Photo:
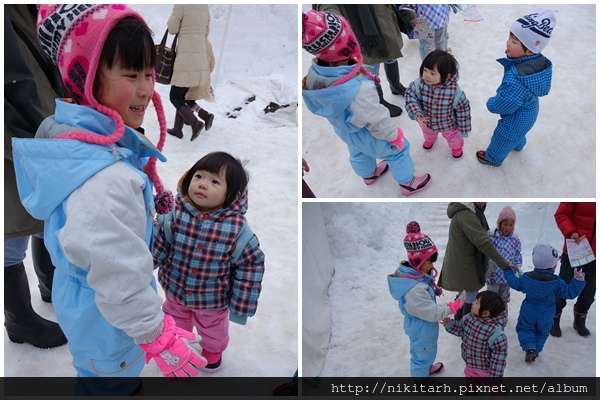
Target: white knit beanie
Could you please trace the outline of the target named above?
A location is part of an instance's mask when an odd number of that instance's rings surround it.
[[[552,11],[544,9],[538,9],[517,19],[511,26],[510,30],[521,42],[528,49],[534,53],[540,53],[547,45],[549,41],[556,23],[556,19]]]

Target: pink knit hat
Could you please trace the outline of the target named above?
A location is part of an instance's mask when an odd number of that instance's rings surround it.
[[[359,44],[348,22],[341,16],[327,12],[319,12],[314,10],[310,10],[302,15],[302,48],[325,62],[334,62],[347,60],[351,58],[355,59],[356,65],[348,75],[342,78],[330,86],[336,86],[345,82],[358,73],[359,70],[366,75],[379,86],[379,79],[362,67],[363,60]]]
[[[505,206],[500,212],[498,216],[497,223],[497,225],[498,229],[502,221],[507,220],[511,220],[516,223],[516,214],[514,210],[509,206]]]
[[[64,84],[75,103],[91,107],[115,120],[116,130],[108,136],[104,136],[82,131],[69,132],[56,137],[78,140],[89,143],[108,145],[115,143],[121,139],[125,129],[121,116],[114,110],[98,103],[93,94],[94,81],[103,47],[110,32],[119,21],[126,17],[134,17],[145,23],[144,19],[136,12],[121,4],[102,4],[88,5],[64,4],[62,5],[38,5],[38,18],[37,23],[38,39],[43,50],[58,67]],[[153,183],[158,194],[155,199],[156,211],[161,214],[168,213],[173,206],[173,197],[171,192],[166,192],[156,170],[156,157],[151,157],[146,167],[146,172]],[[158,117],[160,128],[160,138],[156,147],[161,152],[166,139],[166,121],[160,97],[155,91],[152,98]]]
[[[407,251],[408,259],[410,266],[416,270],[420,270],[420,268],[433,254],[437,253],[437,248],[431,239],[425,234],[421,233],[420,226],[416,221],[412,221],[407,226],[407,234],[404,240],[404,245]]]

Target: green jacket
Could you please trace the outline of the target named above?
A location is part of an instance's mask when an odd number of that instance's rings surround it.
[[[479,291],[484,285],[478,280],[477,263],[477,254],[478,250],[494,261],[503,271],[510,264],[497,251],[488,233],[481,223],[476,214],[474,203],[448,203],[447,214],[450,219],[449,237],[439,278],[438,285],[444,289],[458,292],[464,290],[468,292]]]
[[[12,137],[33,138],[39,125],[45,117],[54,113],[54,99],[58,96],[53,88],[56,84],[56,70],[47,60],[39,45],[35,28],[36,24],[35,5],[11,4],[4,6],[5,62],[4,77],[5,81],[4,100],[5,107],[4,124],[5,137],[4,144],[4,238],[9,239],[43,232],[43,221],[37,220],[30,216],[22,205],[18,194],[12,159]],[[27,38],[34,51],[21,38],[13,28],[13,22]],[[36,61],[33,51],[44,60],[43,67]]]
[[[380,29],[380,34],[384,36],[385,45],[388,55],[385,59],[381,58],[373,58],[366,55],[362,51],[363,59],[363,63],[367,65],[373,65],[402,57],[403,39],[396,18],[396,12],[393,5],[385,4],[373,4],[375,13]],[[343,4],[339,5],[335,4],[315,4],[312,8],[318,11],[331,12],[342,16],[348,21],[348,16]],[[352,27],[353,31],[356,28]]]

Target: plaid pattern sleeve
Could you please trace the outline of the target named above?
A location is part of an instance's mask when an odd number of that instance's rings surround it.
[[[457,124],[460,135],[466,139],[471,131],[471,110],[470,103],[463,91],[458,104],[454,109],[454,117]]]
[[[420,99],[417,97],[415,83],[413,80],[409,85],[405,93],[405,108],[407,112],[410,119],[416,120],[418,114],[425,116],[425,113],[421,109]]]
[[[163,226],[155,218],[153,229],[153,244],[152,251],[154,263],[154,269],[158,268],[163,265],[168,255],[170,247],[166,242],[164,232]]]
[[[232,265],[232,294],[229,307],[231,312],[238,315],[242,315],[251,317],[255,314],[262,285],[261,283],[263,278],[265,268],[264,263],[265,259],[264,254],[260,248],[258,239],[255,234],[246,246],[236,265]]]
[[[501,377],[503,376],[507,361],[508,349],[508,345],[507,338],[505,334],[501,334],[495,341],[490,348],[490,361],[489,372],[491,377]]]

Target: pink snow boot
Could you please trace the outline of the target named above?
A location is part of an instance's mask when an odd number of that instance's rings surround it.
[[[424,189],[429,186],[431,182],[431,178],[430,174],[425,174],[418,177],[414,176],[410,181],[404,184],[400,184],[400,190],[403,196],[407,196],[411,195]]]
[[[379,162],[375,170],[373,175],[367,178],[363,178],[364,182],[366,185],[370,185],[374,183],[377,179],[379,177],[388,171],[389,167],[386,161],[385,160],[380,162]]]
[[[429,373],[431,375],[435,374],[439,372],[443,369],[444,366],[443,363],[439,362],[432,364],[430,368]]]

